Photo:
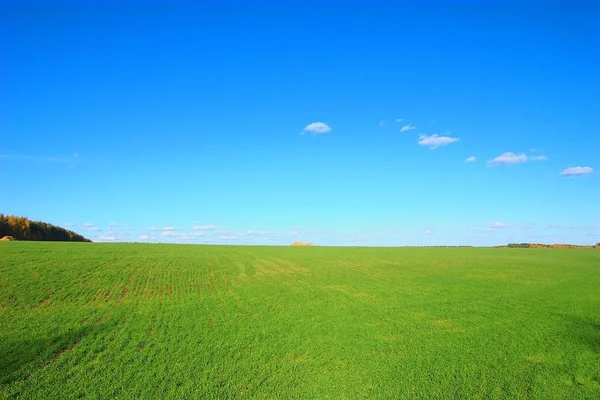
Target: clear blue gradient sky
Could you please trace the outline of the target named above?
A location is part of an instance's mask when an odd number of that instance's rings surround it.
[[[231,2],[1,1],[0,12],[0,211],[66,226],[97,241],[158,241],[191,243],[288,244],[297,239],[323,245],[491,245],[517,241],[592,244],[600,240],[600,2],[530,2],[446,1],[442,2],[274,1]]]

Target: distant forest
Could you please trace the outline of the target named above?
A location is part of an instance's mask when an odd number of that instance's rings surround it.
[[[550,244],[528,243],[510,243],[505,246],[494,246],[500,248],[504,247],[513,248],[568,248],[589,249],[600,249],[600,242],[593,246],[578,245],[566,244]]]
[[[47,223],[39,221],[32,221],[25,217],[19,217],[10,215],[0,214],[0,238],[7,236],[12,237],[17,240],[48,241],[63,241],[86,242],[91,242],[91,240],[75,232]]]

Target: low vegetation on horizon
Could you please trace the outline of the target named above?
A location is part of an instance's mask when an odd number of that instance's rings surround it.
[[[572,249],[562,251],[491,248],[351,248],[317,247],[299,253],[290,247],[194,246],[154,244],[80,244],[79,243],[17,242],[0,244],[0,398],[46,399],[93,398],[287,398],[310,399],[320,398],[525,399],[600,399],[600,252]]]
[[[550,248],[573,249],[600,249],[600,242],[592,246],[579,245],[567,244],[551,244],[529,243],[510,243],[504,246],[494,246],[500,248],[506,247],[509,248]]]

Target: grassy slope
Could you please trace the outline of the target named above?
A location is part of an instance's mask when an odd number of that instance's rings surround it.
[[[0,397],[63,399],[87,395],[94,398],[222,398],[241,397],[302,398],[564,398],[600,398],[600,251],[588,250],[522,249],[448,249],[288,248],[113,244],[13,242],[0,245]]]

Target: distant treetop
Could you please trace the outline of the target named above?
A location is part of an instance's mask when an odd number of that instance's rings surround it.
[[[304,243],[296,241],[292,243],[291,246],[306,246],[310,247],[313,246],[312,242]]]

